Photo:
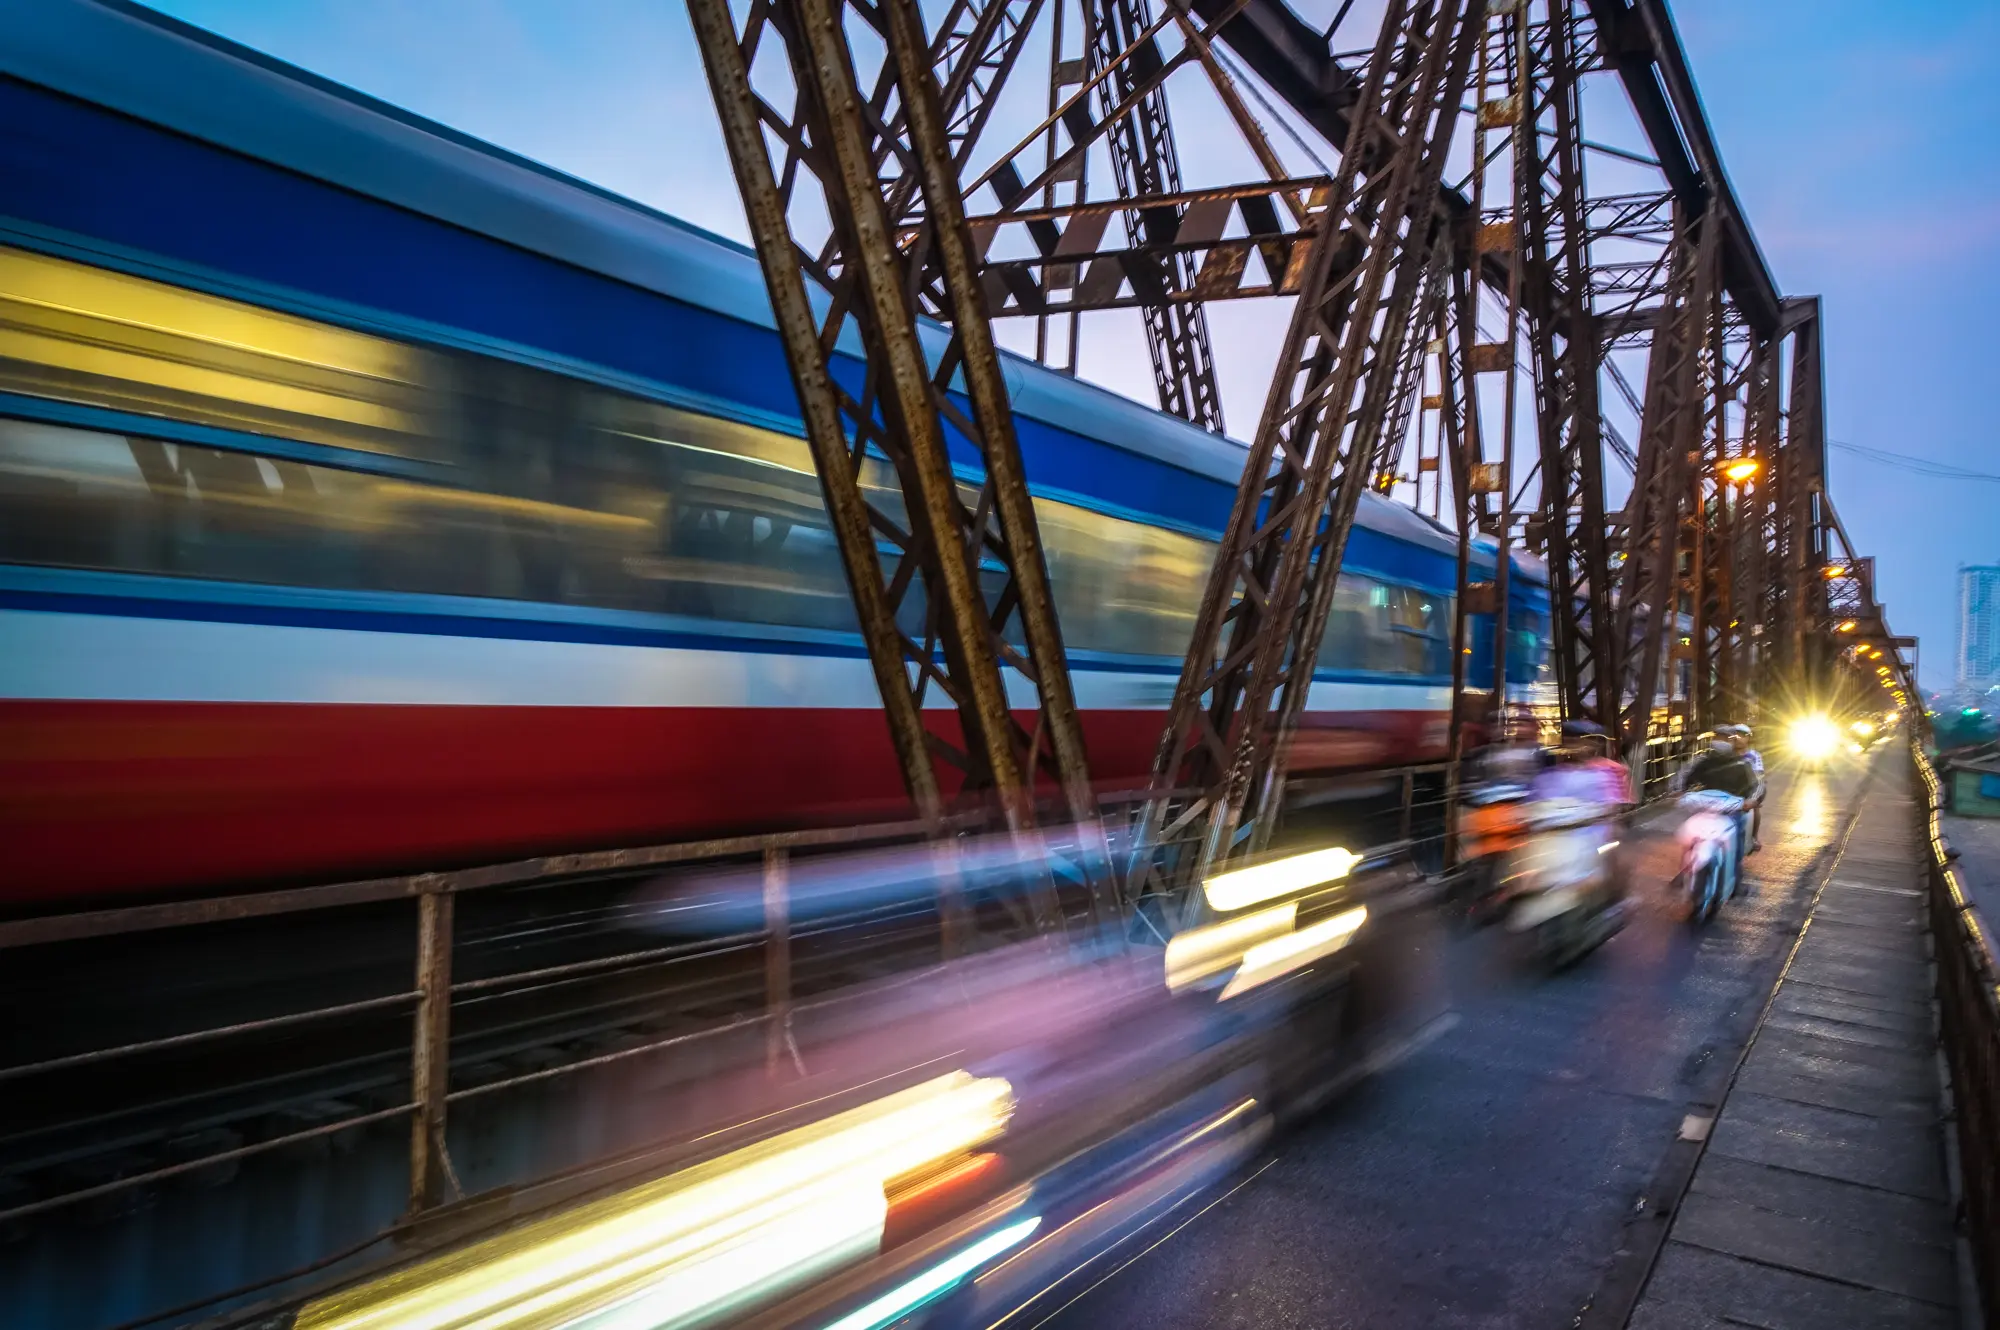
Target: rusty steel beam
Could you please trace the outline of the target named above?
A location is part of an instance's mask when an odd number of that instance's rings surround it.
[[[1617,732],[1624,668],[1614,621],[1599,389],[1603,352],[1592,294],[1591,241],[1608,237],[1628,238],[1653,226],[1664,201],[1658,196],[1588,200],[1585,196],[1577,17],[1571,0],[1551,0],[1528,84],[1532,183],[1524,190],[1530,345],[1535,367],[1537,424],[1542,468],[1541,522],[1551,579],[1551,648],[1565,716],[1597,722],[1609,734]]]
[[[1618,72],[1631,105],[1684,214],[1698,217],[1714,206],[1723,286],[1760,336],[1774,336],[1782,317],[1781,302],[1773,279],[1724,171],[1673,23],[1664,0],[1587,0],[1598,34],[1598,45]]]
[[[1164,87],[1158,84],[1136,91],[1143,70],[1164,62],[1155,37],[1141,35],[1154,25],[1149,0],[1085,0],[1086,69],[1111,75],[1096,83],[1099,118],[1113,123],[1106,140],[1121,198],[1137,201],[1181,190],[1181,173]],[[1140,306],[1162,409],[1219,435],[1223,430],[1223,416],[1207,320],[1198,299],[1173,299],[1193,289],[1197,276],[1196,260],[1186,252],[1156,249],[1127,263],[1130,277],[1151,299]],[[1179,207],[1154,203],[1127,207],[1124,223],[1132,240],[1171,245],[1185,215]],[[1117,110],[1128,98],[1132,104],[1121,116]]]
[[[1179,220],[1156,239],[1140,245],[1104,246],[1103,237],[1112,216],[1131,211],[1130,200],[1106,200],[1006,209],[972,217],[974,242],[983,253],[1017,227],[1047,243],[1047,248],[1021,257],[986,260],[984,281],[990,310],[997,316],[1024,314],[1044,316],[1130,307],[1154,309],[1176,304],[1294,294],[1301,267],[1296,261],[1311,240],[1309,199],[1325,190],[1326,180],[1306,177],[1146,197],[1147,209],[1178,210]],[[1184,285],[1168,288],[1157,283],[1155,272],[1162,264],[1185,259],[1191,275]],[[1255,281],[1246,265],[1253,254],[1262,257],[1266,277]],[[1294,210],[1309,219],[1305,227],[1291,220]]]
[[[1146,812],[1146,844],[1176,839],[1184,829],[1199,828],[1196,870],[1236,852],[1242,827],[1253,846],[1269,835],[1282,794],[1286,749],[1310,683],[1348,535],[1368,474],[1399,339],[1425,275],[1438,185],[1483,12],[1481,0],[1389,0],[1336,175],[1323,202],[1317,236],[1305,256],[1299,297],[1196,624],[1152,772],[1160,797]],[[1193,799],[1170,799],[1167,790],[1200,790]]]
[[[1094,817],[1087,760],[1043,554],[958,182],[954,125],[913,0],[849,11],[840,0],[790,0],[753,6],[740,34],[725,0],[690,0],[689,7],[797,391],[816,465],[909,792],[924,818],[941,826],[948,800],[969,793],[993,797],[1007,825],[1021,831],[1034,823],[1034,782],[1046,772],[1077,823]],[[850,16],[876,27],[894,72],[895,110],[889,113],[860,96],[844,22]],[[833,232],[815,260],[795,241],[791,205],[808,181],[817,187]],[[787,58],[795,91],[786,110],[760,95],[751,77],[754,55],[764,42],[778,42]],[[867,352],[868,380],[855,394],[830,373],[831,349],[851,320]],[[946,422],[972,440],[985,467],[973,498],[963,495],[946,449]],[[951,339],[934,363],[919,336],[920,290],[949,318]],[[924,726],[924,700],[933,686],[953,704],[960,722],[957,744]],[[1007,674],[1025,680],[1035,700],[1032,732],[1015,720],[1008,698]],[[990,599],[978,572],[983,561],[997,562],[1004,574]],[[824,321],[813,309],[809,285],[830,296]],[[783,145],[783,171],[774,168],[766,129]],[[877,542],[895,547],[895,565],[884,571]],[[961,773],[955,790],[937,769],[940,760]],[[1050,927],[1052,902],[1041,892],[1036,913]],[[917,585],[923,592],[921,626],[913,612]],[[894,206],[921,198],[920,214]],[[960,63],[984,58],[967,49]]]
[[[1783,496],[1785,507],[1785,576],[1788,590],[1786,620],[1786,656],[1789,676],[1805,687],[1818,666],[1810,648],[1814,630],[1823,618],[1826,541],[1821,515],[1826,451],[1822,426],[1824,398],[1819,303],[1814,297],[1792,307],[1790,396],[1783,444],[1788,482]]]
[[[1165,17],[1153,17],[1149,0],[1082,0],[1083,56],[1072,61],[1062,55],[1062,4],[1055,9],[1049,115],[963,187],[968,199],[990,192],[995,204],[975,218],[974,235],[985,264],[985,290],[991,315],[1035,317],[1037,354],[1074,373],[1081,313],[1136,308],[1142,314],[1161,408],[1217,433],[1223,422],[1203,304],[1207,301],[1290,293],[1310,238],[1308,194],[1324,181],[1291,179],[1212,48],[1213,27],[1174,3]],[[1199,65],[1268,178],[1254,185],[1204,190],[1183,189],[1165,87],[1175,72]],[[1112,160],[1119,197],[1090,202],[1083,188],[1089,152],[1100,144]],[[1039,144],[1044,158],[1040,170],[1023,171],[1022,158]],[[1160,38],[1177,28],[1182,45],[1168,55]],[[1067,337],[1052,339],[1051,320],[1067,325]],[[1115,217],[1123,241],[1106,239]],[[1248,266],[1254,256],[1264,271],[1257,277]]]
[[[416,989],[419,995],[415,1014],[412,1045],[412,1097],[415,1107],[411,1122],[408,1210],[413,1213],[441,1205],[458,1191],[450,1166],[445,1136],[450,1056],[451,969],[455,896],[449,892],[429,891],[419,896]]]
[[[1667,661],[1680,616],[1676,570],[1686,509],[1688,454],[1699,438],[1706,397],[1701,371],[1716,269],[1715,230],[1704,216],[1684,223],[1670,251],[1665,299],[1667,314],[1655,333],[1648,363],[1647,387],[1638,458],[1641,470],[1626,510],[1626,561],[1621,569],[1617,618],[1621,647],[1637,664],[1624,681],[1625,707],[1618,735],[1635,764],[1650,732],[1663,664]]]
[[[1737,514],[1739,541],[1738,547],[1736,612],[1745,626],[1740,648],[1742,662],[1737,675],[1745,694],[1744,715],[1762,718],[1766,704],[1781,690],[1781,680],[1774,665],[1778,636],[1778,585],[1779,514],[1775,500],[1779,463],[1779,338],[1759,341],[1752,355],[1746,402],[1744,456],[1757,466],[1748,483],[1739,488]]]

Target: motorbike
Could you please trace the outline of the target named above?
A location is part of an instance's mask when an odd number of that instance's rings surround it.
[[[1492,922],[1498,903],[1497,894],[1507,857],[1526,842],[1529,793],[1523,785],[1491,781],[1467,793],[1459,817],[1459,846],[1463,867],[1457,897],[1465,922],[1477,927]]]
[[[1746,804],[1736,796],[1713,790],[1695,790],[1683,795],[1678,806],[1686,815],[1677,834],[1681,852],[1681,866],[1678,885],[1687,893],[1691,920],[1701,925],[1711,921],[1724,901],[1736,895],[1739,885],[1737,878],[1739,816]]]
[[[1532,959],[1553,970],[1575,963],[1616,934],[1625,923],[1626,907],[1617,877],[1617,825],[1599,806],[1575,800],[1542,800],[1526,806],[1524,842],[1507,856],[1500,893],[1505,929],[1525,942]]]

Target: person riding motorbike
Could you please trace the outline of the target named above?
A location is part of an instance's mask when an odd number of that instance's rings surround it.
[[[1567,721],[1561,726],[1562,742],[1552,753],[1552,760],[1534,782],[1535,798],[1571,798],[1599,805],[1609,812],[1618,812],[1632,803],[1627,769],[1609,755],[1609,741],[1602,728],[1588,721]]]
[[[1586,721],[1565,723],[1560,741],[1531,782],[1524,811],[1525,839],[1495,883],[1496,908],[1510,932],[1524,939],[1540,962],[1560,967],[1579,959],[1618,931],[1625,918],[1626,877],[1617,852],[1621,842],[1619,819],[1629,799],[1623,768],[1607,760],[1603,731]]]
[[[1761,816],[1766,793],[1765,768],[1761,755],[1751,744],[1752,729],[1747,725],[1737,724],[1725,727],[1717,732],[1726,732],[1736,753],[1748,764],[1755,774],[1757,782],[1756,792],[1748,802],[1749,834],[1747,854],[1761,849]]]
[[[1628,769],[1609,755],[1609,740],[1602,728],[1589,721],[1568,721],[1562,725],[1562,742],[1552,753],[1552,760],[1534,780],[1531,793],[1534,801],[1569,800],[1600,810],[1601,837],[1609,863],[1614,898],[1625,896],[1625,876],[1621,857],[1616,854],[1622,819],[1632,805]]]
[[[1504,727],[1504,740],[1487,748],[1480,758],[1459,816],[1460,859],[1466,870],[1460,887],[1469,919],[1482,923],[1506,856],[1522,847],[1526,837],[1525,809],[1535,777],[1547,763],[1547,755],[1538,743],[1536,726],[1530,718],[1516,717]]]
[[[1683,774],[1682,787],[1684,791],[1710,790],[1729,795],[1742,803],[1737,812],[1737,831],[1732,864],[1732,883],[1743,883],[1742,865],[1747,849],[1747,805],[1759,791],[1760,785],[1756,773],[1737,751],[1729,737],[1718,733],[1711,741],[1706,751],[1691,762]]]

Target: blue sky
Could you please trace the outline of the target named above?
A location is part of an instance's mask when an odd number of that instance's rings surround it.
[[[1727,167],[1782,291],[1824,297],[1830,437],[2000,473],[1991,407],[1982,408],[1995,354],[1988,311],[2000,307],[2000,82],[1991,78],[1989,53],[2000,43],[2000,7],[1989,0],[1909,0],[1893,5],[1847,0],[1677,0],[1673,7]],[[219,0],[157,0],[162,10],[727,234],[743,235],[739,209],[682,6],[669,0]],[[1879,588],[1897,630],[1923,636],[1926,681],[1946,680],[1954,635],[1955,565],[2000,561],[2000,484],[1926,478],[1834,449],[1831,490],[1853,540],[1878,558]],[[1084,369],[1129,391],[1146,383],[1144,367],[1131,360]],[[1259,385],[1224,386],[1236,432],[1248,429]],[[1262,317],[1239,305],[1229,322]]]
[[[1987,54],[2000,37],[2000,8],[1986,0],[1911,0],[1889,5],[1848,0],[1676,0],[1675,13],[1729,172],[1782,291],[1824,298],[1830,438],[2000,473],[2000,439],[1989,397],[1995,378],[1991,312],[2000,300],[2000,267],[1993,258],[2000,238],[2000,93]],[[1919,477],[1833,449],[1829,490],[1854,542],[1877,557],[1879,589],[1898,631],[1922,636],[1925,682],[1947,682],[1955,629],[1955,566],[1962,562],[2000,562],[2000,484]]]

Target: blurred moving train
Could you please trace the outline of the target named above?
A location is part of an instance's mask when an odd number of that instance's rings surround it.
[[[8,3],[0,63],[0,573],[0,903],[45,907],[73,898],[470,863],[520,854],[894,814],[905,805],[754,256],[742,247],[156,14],[109,0]],[[1013,358],[1006,366],[1097,778],[1128,785],[1146,771],[1244,455],[1238,444]],[[1441,756],[1449,702],[1454,540],[1424,517],[1370,495],[1350,545],[1293,769],[1323,772]],[[1544,687],[1547,576],[1526,558],[1511,577],[1509,686]],[[1475,625],[1470,681],[1490,683],[1491,619]]]

